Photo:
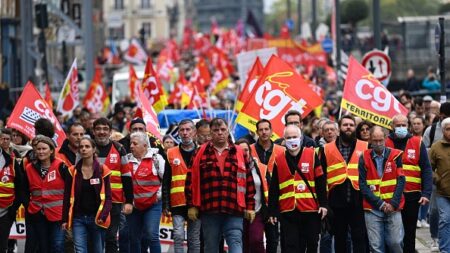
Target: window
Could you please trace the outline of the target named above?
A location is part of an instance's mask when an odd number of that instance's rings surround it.
[[[125,38],[125,34],[124,27],[123,24],[121,27],[117,28],[109,28],[109,36],[110,38],[118,41],[123,39]]]
[[[114,0],[114,9],[116,10],[120,10],[124,9],[124,7],[123,0]]]
[[[150,7],[150,0],[141,0],[141,8],[144,9],[149,9]]]
[[[144,32],[145,37],[147,38],[151,38],[151,23],[142,23],[142,28]]]

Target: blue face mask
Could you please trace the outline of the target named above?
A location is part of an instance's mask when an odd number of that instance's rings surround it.
[[[402,139],[406,137],[408,133],[407,127],[396,127],[394,131],[395,131],[395,133],[396,137]]]

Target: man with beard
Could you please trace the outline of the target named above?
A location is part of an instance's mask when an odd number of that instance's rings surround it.
[[[402,155],[403,170],[406,180],[404,192],[405,204],[401,213],[404,229],[403,252],[408,253],[415,253],[415,248],[416,226],[420,205],[425,205],[429,202],[432,190],[432,172],[426,148],[422,141],[422,137],[414,136],[408,132],[408,118],[400,113],[392,118],[392,126],[395,132],[388,136],[385,140],[386,147],[393,148],[405,151]]]
[[[97,158],[100,164],[105,165],[112,171],[110,178],[111,184],[112,199],[111,222],[106,234],[105,243],[105,253],[117,253],[118,249],[117,244],[117,233],[119,228],[120,218],[120,213],[129,214],[133,211],[133,191],[131,175],[131,169],[128,165],[127,153],[121,144],[110,140],[112,125],[108,119],[104,118],[99,118],[93,122],[93,131],[94,137],[98,150],[98,156]]]
[[[193,221],[187,218],[187,213],[188,209],[186,205],[185,188],[187,171],[191,166],[193,157],[196,151],[196,145],[193,140],[196,132],[194,122],[189,119],[184,119],[179,123],[178,132],[181,141],[179,145],[167,150],[167,159],[170,166],[166,167],[163,180],[162,193],[163,191],[163,210],[166,215],[171,213],[174,231],[173,235],[174,243],[174,253],[184,253],[184,248],[183,244],[185,236],[185,221],[187,221],[187,232],[188,250],[192,253],[200,253],[200,233],[201,225],[200,220]]]
[[[84,136],[85,132],[83,126],[79,123],[76,122],[74,123],[68,127],[68,133],[67,138],[63,143],[56,155],[59,159],[63,160],[66,164],[69,167],[76,164],[77,158],[77,154],[79,145],[81,138]]]
[[[258,141],[250,146],[251,152],[252,157],[256,158],[257,163],[258,167],[262,172],[260,173],[265,175],[262,181],[266,180],[266,185],[270,185],[270,182],[273,168],[275,161],[275,157],[283,153],[285,148],[279,145],[273,143],[271,139],[272,133],[272,126],[270,121],[266,119],[260,119],[256,124],[256,133],[258,136]],[[274,223],[267,222],[264,229],[265,231],[267,241],[266,242],[266,249],[267,253],[276,253],[279,239],[278,222]],[[268,191],[264,193],[267,199]]]
[[[335,252],[346,252],[350,245],[347,245],[347,241],[348,229],[350,229],[353,248],[353,252],[366,252],[367,246],[367,241],[364,214],[362,206],[362,197],[359,190],[359,178],[358,165],[359,157],[368,146],[367,142],[361,141],[356,139],[355,126],[355,119],[350,115],[345,115],[340,119],[339,124],[340,136],[333,142],[325,144],[320,153],[320,158],[322,163],[322,167],[327,175],[327,181],[329,192],[329,205],[334,214],[334,218],[332,222],[332,226],[335,238]]]

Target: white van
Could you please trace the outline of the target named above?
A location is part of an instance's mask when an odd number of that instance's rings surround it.
[[[122,100],[126,97],[130,97],[129,82],[129,67],[128,65],[118,70],[113,74],[112,87],[112,105]],[[136,72],[136,74],[139,80],[142,80],[144,76],[145,69],[145,65],[133,65],[134,68]]]

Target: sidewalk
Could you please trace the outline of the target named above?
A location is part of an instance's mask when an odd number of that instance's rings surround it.
[[[423,253],[429,253],[430,251],[430,246],[431,238],[429,230],[429,228],[417,228],[416,235],[416,252]]]

